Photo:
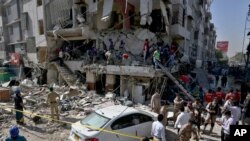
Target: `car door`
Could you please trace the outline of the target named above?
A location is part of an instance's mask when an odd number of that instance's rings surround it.
[[[136,136],[135,124],[133,122],[133,115],[135,114],[132,114],[128,115],[121,117],[117,119],[112,123],[110,127],[112,130],[112,131],[128,135],[128,136],[125,136],[117,134],[117,135],[112,134],[112,139],[115,141],[137,141],[139,140],[134,138],[128,137],[131,136]]]
[[[144,114],[138,113],[139,114],[135,114],[133,118],[134,119],[138,119],[139,122],[140,123],[135,125],[136,135],[142,137],[150,137],[151,135],[151,131],[153,120],[153,118],[149,116]]]

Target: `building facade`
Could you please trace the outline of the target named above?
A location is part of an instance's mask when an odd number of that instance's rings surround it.
[[[25,54],[27,60],[36,63],[43,63],[48,70],[47,77],[49,83],[59,83],[58,79],[65,76],[60,75],[53,64],[49,62],[58,56],[58,50],[63,50],[65,54],[69,54],[69,58],[64,62],[71,71],[78,71],[82,73],[86,76],[86,84],[89,89],[93,89],[100,88],[106,91],[112,91],[117,87],[116,84],[120,84],[119,93],[123,94],[127,89],[133,96],[138,97],[133,99],[143,99],[141,94],[145,92],[148,87],[157,87],[151,85],[155,82],[160,84],[163,80],[164,73],[159,72],[151,67],[154,49],[160,49],[162,62],[165,66],[171,67],[170,72],[176,72],[180,66],[179,61],[185,59],[184,63],[195,64],[196,67],[206,66],[208,61],[214,61],[215,55],[214,50],[216,38],[216,32],[214,26],[211,22],[212,15],[209,9],[211,4],[211,0],[2,0],[1,17],[1,21],[3,30],[7,30],[2,35],[3,39],[1,43],[0,53],[7,52],[13,52]],[[145,60],[143,52],[146,38],[149,42],[149,49]],[[110,50],[110,58],[107,57]],[[169,50],[164,53],[164,49]]]
[[[5,30],[2,35],[2,39],[4,39],[2,42],[4,50],[6,51],[3,54],[7,55],[2,59],[9,59],[8,54],[11,53],[16,53],[20,54],[21,58],[28,67],[30,63],[39,63],[39,50],[44,50],[47,46],[47,42],[45,37],[44,18],[44,13],[43,0],[2,0],[1,3],[1,24],[0,22],[1,29]]]

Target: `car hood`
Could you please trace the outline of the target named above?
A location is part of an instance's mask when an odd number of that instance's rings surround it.
[[[86,126],[80,123],[80,122],[80,121],[73,124],[72,125],[72,131],[78,135],[83,138],[89,137],[93,137],[97,136],[98,133],[100,133],[100,131],[91,129],[91,128],[86,127],[87,125]]]

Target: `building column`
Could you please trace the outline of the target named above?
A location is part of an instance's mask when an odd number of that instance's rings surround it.
[[[106,77],[105,91],[108,92],[110,92],[114,90],[115,79],[115,75],[111,75],[107,74]]]
[[[95,90],[96,86],[96,76],[93,72],[87,71],[86,74],[86,82],[88,90]]]

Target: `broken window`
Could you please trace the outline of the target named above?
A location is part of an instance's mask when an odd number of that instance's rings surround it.
[[[133,114],[129,115],[128,115],[120,118],[115,121],[114,122],[111,126],[112,131],[113,130],[117,130],[130,127],[136,125],[132,122],[133,120]]]
[[[153,119],[150,117],[149,116],[137,113],[135,114],[133,114],[122,117],[116,120],[111,126],[111,127],[113,130],[117,130],[130,127],[136,125],[141,124],[147,122],[153,122]]]
[[[152,22],[150,26],[150,31],[155,32],[163,32],[167,31],[165,29],[165,25],[164,20],[162,15],[162,11],[159,9],[155,10],[153,10],[151,14],[152,20]]]
[[[192,18],[188,17],[187,24],[187,30],[190,31],[192,30],[193,26],[193,22]]]
[[[39,20],[38,23],[38,25],[39,35],[43,35],[44,33],[44,27],[43,20]]]
[[[42,5],[42,0],[37,0],[37,7]]]
[[[199,36],[199,31],[195,31],[194,36],[194,40],[198,40]]]

